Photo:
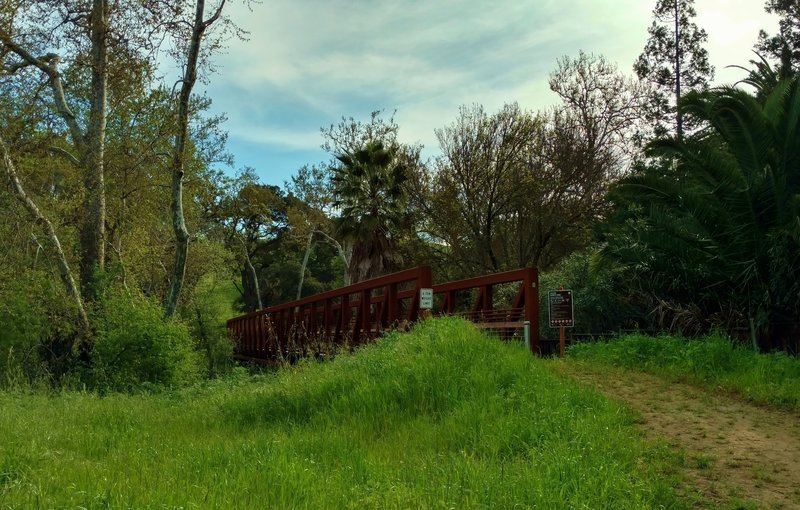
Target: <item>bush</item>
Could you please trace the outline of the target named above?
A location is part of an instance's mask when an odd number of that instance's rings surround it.
[[[232,367],[232,355],[234,346],[227,329],[227,320],[239,314],[233,310],[233,304],[237,296],[235,289],[230,280],[220,278],[213,274],[208,274],[198,282],[192,290],[190,297],[181,308],[181,313],[188,325],[198,351],[203,358],[206,374],[210,377],[216,377],[227,373]]]
[[[71,354],[70,349],[74,332],[74,312],[60,282],[44,272],[32,271],[13,275],[7,274],[0,276],[0,387],[27,385],[40,381],[49,384],[56,382],[64,372],[70,361]]]
[[[642,322],[643,314],[640,304],[635,302],[625,283],[626,276],[619,268],[594,263],[598,256],[598,250],[591,247],[584,251],[574,253],[565,258],[552,270],[540,275],[540,334],[542,338],[558,337],[553,329],[549,328],[548,305],[548,291],[563,287],[573,291],[575,327],[570,329],[572,333],[593,334],[615,332],[622,328],[635,328]]]
[[[95,343],[91,355],[91,367],[89,371],[89,382],[98,389],[124,391],[180,386],[190,384],[199,378],[199,362],[188,328],[176,320],[164,320],[161,305],[143,297],[112,290],[99,302],[92,319],[96,329]]]

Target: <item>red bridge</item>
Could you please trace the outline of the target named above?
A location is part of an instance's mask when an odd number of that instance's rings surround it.
[[[392,329],[408,329],[422,314],[461,316],[475,323],[477,327],[492,330],[502,339],[523,338],[535,355],[539,353],[539,311],[538,274],[535,268],[526,268],[457,281],[432,285],[431,267],[421,266],[290,302],[266,308],[229,320],[227,326],[236,342],[235,357],[241,360],[264,363],[314,354],[320,345],[335,346],[356,346],[369,341]],[[421,289],[432,289],[434,298],[430,312],[420,307]]]

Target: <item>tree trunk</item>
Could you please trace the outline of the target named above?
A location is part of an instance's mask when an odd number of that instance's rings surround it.
[[[239,239],[242,245],[243,250],[245,257],[245,262],[247,269],[252,281],[254,288],[254,292],[256,296],[256,303],[259,310],[263,308],[263,304],[261,299],[260,290],[257,273],[253,265],[246,245],[240,237]]]
[[[82,256],[80,270],[82,287],[87,297],[92,301],[96,296],[96,290],[93,283],[94,271],[104,269],[105,257],[105,218],[104,147],[106,124],[108,48],[107,38],[108,24],[108,0],[93,0],[92,4],[90,36],[91,40],[91,93],[89,117],[86,135],[86,152],[83,157],[84,169],[84,185],[86,189],[85,206],[85,217],[80,234]]]
[[[680,37],[680,17],[679,0],[674,0],[675,28],[675,84],[677,136],[678,140],[682,140],[683,136],[683,117],[679,105],[681,97],[681,60]]]
[[[355,282],[351,280],[348,268],[353,255],[354,246],[352,243],[348,243],[344,249],[341,244],[337,243],[339,254],[344,264],[343,279],[343,286],[348,286]]]
[[[189,234],[185,224],[182,200],[183,188],[183,160],[182,156],[174,158],[179,161],[173,163],[172,186],[172,203],[171,207],[173,231],[176,239],[176,251],[169,293],[165,305],[165,317],[172,317],[177,307],[177,302],[180,295],[185,277],[185,271],[188,255]],[[182,170],[175,171],[176,165]]]
[[[17,198],[44,229],[56,252],[60,277],[66,288],[68,294],[75,304],[78,314],[78,323],[79,331],[78,340],[79,344],[72,347],[88,347],[91,342],[91,330],[80,292],[77,286],[65,254],[52,224],[42,213],[26,193],[19,180],[14,166],[4,140],[0,137],[0,156]]]
[[[84,201],[85,217],[81,223],[79,235],[81,251],[80,278],[84,292],[89,299],[95,298],[92,282],[94,270],[104,268],[105,256],[105,220],[104,147],[107,113],[108,41],[108,21],[109,9],[108,0],[92,0],[90,34],[91,49],[90,54],[91,81],[90,86],[90,100],[87,125],[85,133],[81,128],[75,115],[67,103],[62,81],[58,66],[60,60],[58,55],[50,53],[37,58],[12,40],[8,34],[0,33],[0,38],[6,47],[23,59],[26,64],[15,67],[35,66],[48,76],[55,105],[59,115],[66,125],[78,154],[78,158],[64,150],[59,151],[81,166],[86,194]]]
[[[314,233],[317,233],[321,235],[331,244],[336,248],[340,258],[341,258],[344,266],[343,277],[343,286],[349,286],[352,282],[349,271],[350,263],[352,256],[352,245],[348,246],[348,250],[345,250],[341,244],[328,234],[320,230],[314,230]]]
[[[185,224],[182,200],[183,192],[183,180],[185,169],[185,157],[189,118],[190,114],[189,107],[190,97],[197,78],[197,68],[202,38],[207,28],[218,19],[225,4],[223,0],[216,12],[209,20],[203,21],[205,0],[197,0],[192,34],[187,56],[187,61],[178,102],[178,128],[172,162],[172,185],[171,202],[172,224],[176,240],[176,252],[171,285],[165,304],[165,317],[169,318],[174,314],[184,281],[186,264],[188,257],[189,234]]]
[[[302,288],[304,281],[305,273],[313,244],[313,236],[315,231],[313,229],[309,235],[305,252],[303,260],[299,274],[299,279],[296,297],[297,301],[301,298]]]

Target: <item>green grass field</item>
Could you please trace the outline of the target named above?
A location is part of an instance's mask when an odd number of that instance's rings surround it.
[[[690,382],[712,389],[722,388],[755,402],[775,405],[789,409],[800,410],[800,359],[783,353],[759,354],[750,349],[733,343],[723,336],[713,335],[697,340],[688,340],[671,336],[652,337],[641,335],[632,335],[608,342],[582,343],[570,347],[567,357],[572,360],[645,371],[674,380]]]
[[[95,395],[69,391],[55,396],[15,392],[0,394],[0,508],[648,508],[680,508],[669,473],[676,461],[668,452],[646,445],[632,424],[635,418],[616,404],[554,373],[547,361],[534,359],[521,347],[488,339],[460,320],[446,319],[425,322],[409,334],[394,334],[376,344],[323,364],[309,363],[261,376],[242,375],[177,392],[153,395]]]

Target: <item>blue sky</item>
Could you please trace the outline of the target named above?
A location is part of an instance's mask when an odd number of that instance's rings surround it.
[[[491,0],[264,0],[248,9],[243,4],[231,5],[227,12],[238,26],[250,32],[249,41],[231,41],[225,53],[214,58],[219,72],[211,76],[206,92],[214,100],[213,112],[228,115],[229,149],[236,159],[235,168],[253,167],[264,183],[282,184],[301,166],[330,159],[321,149],[320,127],[336,123],[344,115],[366,120],[373,109],[396,110],[401,142],[422,142],[426,158],[439,153],[434,130],[454,122],[459,105],[480,103],[493,112],[506,102],[517,101],[526,109],[542,109],[557,102],[546,80],[561,55],[576,56],[579,50],[606,56],[628,74],[644,45],[655,0]],[[723,68],[732,64],[746,65],[759,28],[775,31],[776,21],[763,12],[763,0],[696,0],[697,23],[709,33],[708,51],[717,71],[716,83],[728,83],[741,78],[741,71]]]

